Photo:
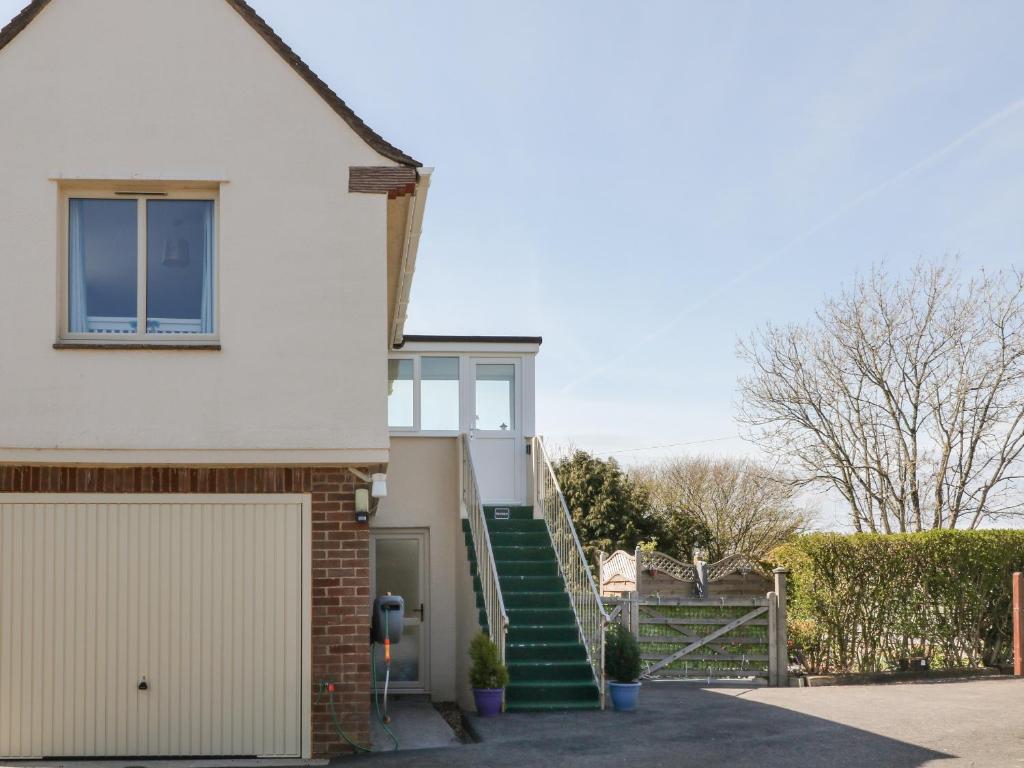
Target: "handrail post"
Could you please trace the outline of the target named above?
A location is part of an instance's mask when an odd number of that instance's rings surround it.
[[[462,498],[470,524],[472,542],[477,561],[477,568],[488,626],[488,633],[496,646],[500,660],[504,663],[506,659],[506,642],[508,626],[508,618],[504,603],[493,550],[472,458],[469,436],[464,433],[460,436],[462,475]]]
[[[592,670],[595,684],[599,687],[599,698],[602,709],[605,705],[604,645],[606,625],[610,620],[575,528],[563,493],[540,436],[535,436],[534,449],[536,501],[535,513],[539,509],[548,529],[578,627]]]

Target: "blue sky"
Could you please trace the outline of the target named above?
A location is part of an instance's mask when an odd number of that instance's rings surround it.
[[[1020,264],[1024,237],[1024,60],[1024,4],[1008,2],[729,3],[563,1],[514,3],[316,0],[251,0],[254,6],[372,127],[435,169],[408,330],[415,332],[542,334],[546,338],[538,366],[538,428],[552,439],[633,461],[674,451],[750,451],[735,438],[736,340],[767,321],[803,321],[823,298],[881,259],[898,272],[918,258],[959,254],[965,269]],[[24,0],[0,0],[0,17],[11,17]],[[680,442],[690,445],[656,451],[626,450]]]

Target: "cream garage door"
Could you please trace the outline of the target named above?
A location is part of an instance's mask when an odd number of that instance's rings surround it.
[[[309,533],[308,509],[301,496],[0,495],[0,757],[109,756],[308,756],[308,645],[308,565],[302,561]]]

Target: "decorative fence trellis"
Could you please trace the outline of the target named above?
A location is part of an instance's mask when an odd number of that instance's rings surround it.
[[[645,677],[691,680],[760,679],[773,686],[786,685],[788,660],[785,615],[786,573],[778,570],[775,574],[775,590],[762,597],[722,597],[709,599],[628,595],[621,598],[605,598],[611,617],[628,627],[640,644]]]

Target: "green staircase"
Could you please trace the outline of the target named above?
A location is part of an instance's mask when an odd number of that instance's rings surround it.
[[[485,513],[509,624],[506,646],[506,659],[510,674],[510,682],[506,690],[506,706],[509,711],[599,709],[599,694],[585,648],[580,640],[575,618],[544,520],[533,520],[531,507],[484,506]],[[463,530],[474,583],[480,626],[486,630],[487,620],[468,520],[463,520]]]

